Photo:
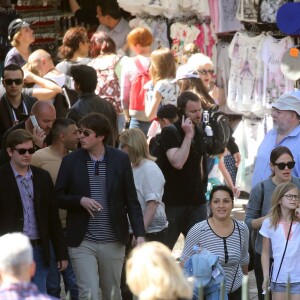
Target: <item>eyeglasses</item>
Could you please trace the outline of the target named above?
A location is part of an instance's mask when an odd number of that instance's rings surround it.
[[[19,79],[4,79],[3,82],[7,85],[12,85],[14,83],[17,85],[21,85],[23,83],[23,79],[17,78]]]
[[[93,132],[86,130],[84,130],[80,128],[79,127],[78,132],[79,134],[83,134],[85,137],[89,137]]]
[[[24,155],[27,151],[30,155],[31,154],[35,153],[35,148],[31,148],[27,149],[23,148],[13,148],[13,150],[19,151],[17,152],[21,155]]]
[[[294,199],[295,200],[300,200],[300,195],[286,194],[282,196],[285,196],[289,201],[290,199],[290,201]]]
[[[293,161],[289,161],[291,162],[283,163],[284,162],[279,163],[275,163],[273,164],[277,166],[279,170],[284,170],[286,167],[287,165],[288,169],[293,169],[295,165],[295,162]]]
[[[214,70],[198,70],[198,74],[199,73],[203,75],[207,75],[209,73],[211,75],[215,74],[214,73]]]

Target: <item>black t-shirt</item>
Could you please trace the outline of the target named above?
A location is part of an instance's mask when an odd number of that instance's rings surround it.
[[[189,155],[187,160],[181,170],[175,169],[169,161],[166,155],[167,150],[174,148],[180,148],[185,135],[181,127],[181,121],[177,121],[174,125],[176,128],[170,126],[164,127],[161,133],[161,146],[163,150],[163,154],[160,154],[158,158],[157,163],[163,172],[166,182],[164,189],[163,202],[168,205],[197,205],[205,203],[205,194],[207,183],[206,156],[205,146],[202,134],[196,126],[195,130],[195,134],[191,144]],[[200,163],[202,163],[203,169],[203,174],[201,174],[200,167]]]

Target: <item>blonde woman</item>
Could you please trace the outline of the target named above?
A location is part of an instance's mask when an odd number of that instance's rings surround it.
[[[141,300],[167,300],[188,299],[192,299],[192,289],[186,278],[185,278],[181,269],[172,256],[170,250],[162,244],[157,242],[149,242],[135,248],[132,252],[126,264],[127,283],[134,295],[135,295]]]
[[[147,97],[145,105],[145,109],[146,115],[150,120],[155,117],[159,107],[167,104],[171,104],[177,107],[177,97],[179,93],[179,88],[175,82],[171,82],[174,80],[176,73],[176,68],[175,59],[172,53],[169,49],[165,48],[161,48],[153,51],[150,58],[151,62],[149,70],[151,81],[147,83],[144,87],[147,91]]]
[[[140,129],[134,128],[123,131],[119,137],[120,146],[122,150],[127,153],[131,162],[135,185],[137,192],[139,202],[140,202],[144,218],[144,224],[146,232],[146,240],[165,242],[165,232],[168,224],[165,212],[165,207],[162,199],[165,181],[163,174],[155,162],[154,163],[155,158],[150,155],[148,146],[145,135]]]
[[[290,278],[291,285],[289,290],[291,300],[300,300],[300,263],[299,259],[300,239],[299,206],[299,192],[297,186],[290,182],[286,182],[278,185],[274,191],[272,197],[272,207],[268,218],[264,219],[261,229],[259,233],[263,236],[263,241],[261,261],[262,265],[264,279],[262,287],[265,292],[267,281],[269,279],[273,300],[282,300],[286,299],[286,293],[288,277]],[[270,252],[272,248],[274,262],[271,274],[269,276]]]

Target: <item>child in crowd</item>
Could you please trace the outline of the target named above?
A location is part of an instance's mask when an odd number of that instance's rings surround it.
[[[152,52],[151,57],[151,62],[149,70],[151,80],[143,87],[147,90],[147,94],[145,105],[145,111],[147,116],[150,120],[155,117],[159,107],[168,104],[177,105],[177,97],[179,93],[179,88],[176,83],[177,82],[172,82],[175,77],[176,73],[176,66],[175,59],[172,53],[169,49],[165,48],[161,48]]]
[[[297,186],[289,182],[278,184],[272,195],[272,207],[269,216],[265,219],[259,232],[263,237],[263,243],[261,259],[264,279],[262,288],[264,292],[267,288],[267,283],[270,279],[270,288],[272,292],[273,300],[281,300],[285,299],[288,279],[290,280],[290,299],[300,299],[300,270],[299,251],[300,247],[299,198],[300,198]],[[269,276],[270,253],[271,248],[273,254],[274,264],[270,275]]]

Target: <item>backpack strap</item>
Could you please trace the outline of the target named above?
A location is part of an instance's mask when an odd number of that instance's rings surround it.
[[[148,69],[145,69],[141,63],[138,57],[137,57],[133,59],[136,66],[138,70],[141,74],[148,73]]]

